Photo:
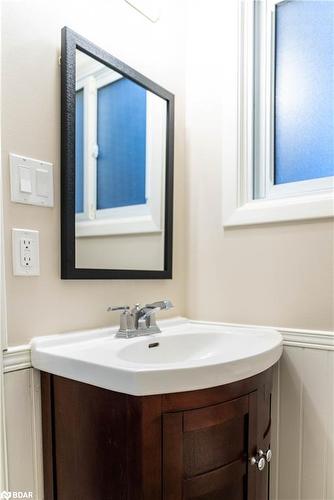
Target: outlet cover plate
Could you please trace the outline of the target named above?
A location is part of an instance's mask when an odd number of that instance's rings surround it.
[[[33,230],[13,228],[12,231],[12,249],[13,271],[14,276],[36,276],[40,275],[39,254],[39,231]],[[28,241],[28,245],[24,245],[26,239]],[[24,256],[22,252],[26,252]]]

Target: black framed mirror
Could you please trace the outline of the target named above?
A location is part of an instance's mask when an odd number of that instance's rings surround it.
[[[61,279],[172,279],[173,189],[174,119],[174,96],[169,92],[65,26],[62,30],[61,70],[61,230]]]

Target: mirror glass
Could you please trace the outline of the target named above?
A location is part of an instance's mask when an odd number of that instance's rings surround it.
[[[167,101],[82,51],[76,49],[75,140],[75,268],[87,269],[164,270],[164,246],[166,146]]]

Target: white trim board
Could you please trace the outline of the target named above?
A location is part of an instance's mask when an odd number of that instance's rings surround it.
[[[283,345],[294,345],[297,347],[306,347],[315,349],[334,350],[334,331],[317,330],[297,329],[282,327],[255,325],[233,323],[211,322],[196,320],[191,320],[192,323],[203,324],[214,324],[224,326],[248,328],[263,330],[268,328],[272,328],[280,332],[283,338]]]
[[[278,327],[269,327],[278,330],[283,336],[283,345],[309,348],[313,349],[334,350],[334,332],[321,330],[315,330],[297,329]],[[9,348],[3,352],[3,357],[4,373],[31,368],[31,357],[30,353],[31,349],[30,343]],[[206,325],[211,324],[220,325],[226,327],[242,327],[263,330],[268,328],[268,326],[263,326],[234,323],[213,322],[196,320],[190,320],[192,323]]]
[[[4,373],[25,369],[32,368],[31,361],[31,348],[30,344],[25,344],[27,345],[22,345],[13,347],[9,347],[9,348],[3,351],[3,369]]]

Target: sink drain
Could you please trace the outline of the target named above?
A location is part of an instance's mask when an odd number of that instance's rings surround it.
[[[155,342],[150,344],[147,346],[150,348],[158,347],[159,346],[159,342]]]

